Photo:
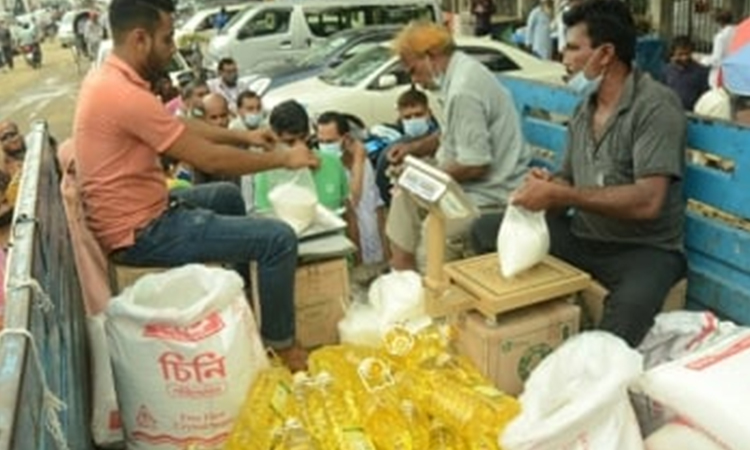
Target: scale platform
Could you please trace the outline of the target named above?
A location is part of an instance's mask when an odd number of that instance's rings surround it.
[[[494,253],[446,264],[445,272],[450,281],[451,286],[456,286],[471,296],[473,303],[465,304],[470,309],[476,309],[488,319],[494,321],[498,314],[573,294],[587,288],[591,283],[590,275],[552,256],[548,256],[539,264],[513,278],[505,278],[501,275],[498,255]]]

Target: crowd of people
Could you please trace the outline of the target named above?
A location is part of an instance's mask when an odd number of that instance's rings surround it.
[[[675,38],[666,86],[635,67],[636,26],[628,7],[619,0],[570,0],[564,16],[565,44],[561,59],[569,74],[569,86],[586,99],[570,121],[567,153],[559,174],[530,168],[531,157],[511,95],[483,64],[458,50],[449,29],[431,22],[406,25],[394,41],[394,50],[414,83],[399,95],[392,124],[367,124],[345,111],[326,111],[312,117],[305,106],[291,98],[268,109],[262,97],[238,80],[239,66],[230,57],[220,60],[216,79],[195,79],[177,87],[163,74],[176,49],[172,38],[174,1],[158,0],[148,4],[126,0],[111,0],[109,15],[114,47],[110,56],[84,80],[77,105],[72,140],[87,224],[111,262],[136,266],[173,266],[195,262],[232,264],[250,287],[249,262],[257,262],[263,338],[291,368],[304,368],[307,354],[294,340],[294,274],[297,263],[297,236],[290,226],[263,213],[270,209],[269,192],[277,170],[310,170],[319,203],[346,219],[348,236],[357,245],[356,264],[387,266],[394,270],[422,270],[425,262],[425,214],[409,195],[393,185],[408,154],[441,168],[459,184],[480,212],[478,220],[447,222],[446,259],[494,251],[498,228],[508,205],[547,211],[553,254],[589,272],[610,291],[601,326],[636,346],[645,335],[672,285],[685,275],[686,265],[682,244],[685,201],[681,195],[687,120],[683,110],[694,104],[708,80],[708,69],[693,60],[690,40]],[[0,122],[0,140],[5,161],[0,186],[13,184],[23,160],[23,140],[15,123]],[[551,26],[550,2],[542,1],[534,14],[541,27]],[[443,119],[434,118],[426,91],[434,92],[442,105]],[[532,50],[545,58],[553,52],[551,42],[532,46]],[[396,133],[383,144],[376,125]],[[476,11],[486,11],[489,5],[475,1]],[[7,194],[3,206],[14,204]]]

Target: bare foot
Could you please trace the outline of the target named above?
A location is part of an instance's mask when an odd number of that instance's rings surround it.
[[[307,366],[308,352],[297,343],[296,343],[291,346],[283,349],[275,349],[275,353],[279,358],[290,370],[293,373],[307,370]]]

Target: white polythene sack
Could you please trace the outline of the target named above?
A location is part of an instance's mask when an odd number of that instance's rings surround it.
[[[223,448],[247,392],[259,371],[269,366],[253,316],[243,293],[243,282],[235,272],[201,265],[189,265],[144,277],[111,301],[106,311],[107,317],[106,330],[128,450],[152,450],[193,448],[202,450]]]
[[[726,337],[737,329],[736,325],[727,321],[721,321],[711,312],[676,311],[658,314],[654,324],[637,349],[644,356],[644,369],[648,370],[659,365],[667,363],[691,353],[705,348]],[[631,395],[631,401],[637,416],[642,433],[647,436],[664,425],[674,417],[674,413],[657,402],[652,401],[647,395],[633,391]]]
[[[665,425],[652,434],[646,439],[645,444],[646,450],[732,450],[720,443],[715,441],[700,430],[683,421],[674,421]]]
[[[91,423],[93,440],[99,447],[117,446],[125,441],[122,428],[109,352],[105,330],[105,315],[102,313],[86,318],[87,331],[90,348],[92,391],[92,412]]]
[[[532,267],[542,261],[549,251],[550,239],[544,211],[533,212],[510,204],[506,210],[497,237],[497,247],[501,271],[502,275],[507,278],[512,277]]]
[[[421,276],[417,272],[411,271],[393,271],[377,278],[370,287],[368,293],[369,303],[376,309],[381,324],[386,327],[394,323],[420,317],[425,315],[424,293]]]
[[[570,339],[540,363],[526,382],[524,391],[520,398],[521,414],[508,425],[500,439],[500,447],[506,450],[568,450],[572,449],[619,450],[643,450],[643,442],[634,413],[628,399],[627,387],[641,372],[642,357],[619,338],[609,333],[595,331],[581,334]]]
[[[750,384],[747,379],[750,372],[750,329],[738,328],[735,332],[706,348],[666,364],[658,366],[646,372],[638,381],[635,388],[639,390],[715,438],[735,450],[750,448],[750,429],[747,418],[750,417]]]
[[[272,186],[269,191],[268,198],[276,217],[286,222],[299,234],[312,224],[315,218],[318,201],[314,181],[310,172],[306,168],[295,171],[278,170],[268,175]]]
[[[339,338],[342,344],[349,344],[376,348],[381,346],[382,342],[382,332],[380,326],[380,322],[377,311],[372,305],[360,302],[352,302],[346,312],[345,316],[338,324]]]

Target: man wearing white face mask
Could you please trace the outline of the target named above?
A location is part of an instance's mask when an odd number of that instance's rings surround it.
[[[411,87],[400,95],[397,101],[397,107],[399,115],[398,123],[392,127],[402,134],[403,138],[386,148],[378,155],[376,165],[376,182],[380,191],[381,197],[387,206],[390,206],[392,185],[391,177],[398,173],[398,169],[407,155],[425,158],[433,157],[438,148],[440,141],[439,125],[432,115],[426,94],[415,87]]]
[[[246,130],[252,130],[260,128],[263,124],[265,120],[265,116],[262,105],[262,101],[259,95],[253,91],[247,90],[239,94],[237,101],[237,115],[229,124],[229,129]]]
[[[682,193],[687,124],[680,100],[673,91],[631,66],[635,55],[636,33],[634,22],[626,4],[619,0],[588,0],[573,8],[564,18],[568,29],[564,63],[572,76],[569,85],[584,97],[569,125],[568,145],[561,171],[554,177],[539,169],[532,170],[525,183],[513,196],[514,204],[533,210],[547,210],[552,253],[589,272],[609,290],[600,327],[623,338],[632,346],[637,346],[651,326],[671,287],[685,274],[686,266],[682,243],[685,202]],[[554,214],[569,209],[573,209],[573,214]]]
[[[493,74],[481,63],[457,50],[450,32],[442,26],[432,23],[415,23],[406,27],[395,40],[395,51],[414,82],[437,93],[442,103],[445,118],[436,159],[437,166],[458,182],[473,202],[483,213],[504,211],[509,195],[521,184],[532,154],[523,139],[518,115],[510,95]],[[425,255],[422,223],[423,215],[409,196],[401,191],[393,197],[385,231],[391,243],[391,267],[395,270],[414,270],[423,265]],[[449,244],[445,255],[450,259],[460,258],[471,221],[450,221],[446,225]]]
[[[367,156],[363,143],[358,137],[355,128],[365,127],[357,118],[346,114],[329,111],[320,115],[317,121],[318,150],[323,154],[330,154],[338,156],[346,169],[349,182],[349,197],[347,201],[346,219],[349,226],[348,235],[353,241],[358,243],[358,259],[365,264],[375,264],[383,261],[385,253],[381,233],[384,223],[383,203],[376,185],[374,170]]]

